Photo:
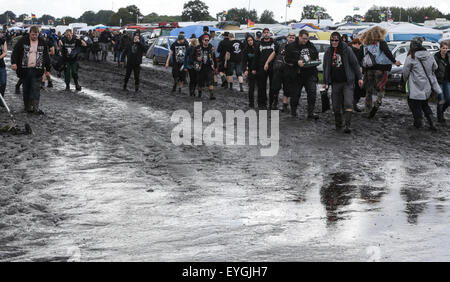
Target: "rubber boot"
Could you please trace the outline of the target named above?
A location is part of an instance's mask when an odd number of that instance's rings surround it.
[[[343,125],[342,114],[340,113],[336,113],[334,114],[335,116],[335,121],[336,129],[338,130],[342,129]]]
[[[65,92],[66,91],[70,91],[70,84],[66,84]]]
[[[210,96],[210,100],[216,100],[216,97],[214,95],[213,90],[209,90]]]
[[[434,125],[431,115],[427,115],[426,118],[429,124],[430,130],[433,131],[437,131],[437,129]]]
[[[79,85],[78,81],[75,81],[76,91],[81,91],[82,89],[83,88]]]
[[[352,112],[350,111],[345,111],[344,114],[344,120],[345,124],[344,133],[349,134],[351,133],[351,122]]]

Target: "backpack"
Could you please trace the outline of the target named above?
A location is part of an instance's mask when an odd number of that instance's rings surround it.
[[[375,65],[375,64],[380,65],[391,65],[392,63],[380,48],[380,43],[375,43],[377,44],[372,44],[364,47],[363,67],[368,68],[369,68]]]

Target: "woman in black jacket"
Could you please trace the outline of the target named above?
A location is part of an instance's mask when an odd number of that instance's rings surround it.
[[[254,94],[256,82],[255,58],[257,50],[257,44],[254,38],[250,34],[246,39],[246,46],[243,53],[243,61],[242,65],[244,70],[244,75],[247,77],[249,86],[248,96],[249,100],[249,107],[254,109]]]
[[[439,84],[442,90],[443,94],[438,96],[437,112],[438,122],[445,123],[444,113],[450,105],[450,55],[448,51],[449,49],[449,43],[444,41],[440,45],[440,52],[435,53],[434,57],[438,65],[438,68],[435,73]]]

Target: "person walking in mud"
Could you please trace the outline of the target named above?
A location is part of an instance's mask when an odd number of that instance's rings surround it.
[[[141,42],[138,34],[134,34],[133,42],[128,44],[123,51],[121,63],[122,65],[125,61],[125,57],[127,57],[126,71],[123,89],[125,91],[127,91],[127,84],[131,75],[132,71],[134,76],[135,82],[135,92],[139,92],[140,74],[140,70],[142,62],[142,58],[145,52],[145,48]]]
[[[332,101],[335,118],[336,129],[339,130],[343,127],[342,122],[342,116],[344,117],[345,133],[351,133],[351,120],[353,109],[353,101],[355,78],[355,76],[358,82],[358,87],[363,87],[363,82],[359,62],[351,48],[342,38],[338,32],[332,32],[330,39],[330,46],[325,53],[323,61],[323,69],[324,83],[323,88],[326,88],[327,85],[331,85],[332,89]],[[341,113],[343,109],[345,113]]]
[[[48,36],[44,35],[43,37],[44,41],[48,44],[48,48],[50,57],[51,59],[55,54],[55,48],[53,40]],[[47,81],[47,87],[52,89],[53,85],[51,78],[50,72],[47,72],[46,74],[45,72],[42,78],[41,87],[43,90],[45,87],[45,81]]]
[[[303,87],[305,88],[307,95],[307,119],[316,119],[320,118],[314,113],[317,93],[316,94],[317,88],[316,84],[318,81],[318,74],[317,65],[320,64],[319,60],[319,54],[316,48],[309,40],[309,33],[305,30],[300,30],[297,41],[291,44],[286,47],[287,61],[298,66],[299,74],[297,78],[298,83],[294,84],[298,88],[291,91],[291,115],[296,118],[297,114],[297,109],[300,99]]]
[[[174,81],[174,84],[171,92],[175,92],[178,84],[178,92],[181,93],[186,74],[184,63],[187,49],[188,45],[185,39],[184,35],[179,35],[177,41],[173,43],[170,47],[170,52],[165,65],[166,69],[168,68],[171,60],[172,60],[172,73]]]
[[[65,37],[61,40],[59,44],[61,48],[63,57],[65,62],[65,74],[64,72],[66,87],[65,91],[70,91],[70,85],[71,77],[73,78],[77,92],[83,90],[79,83],[78,78],[78,72],[79,66],[77,58],[82,46],[87,46],[86,42],[80,39],[76,38],[72,35],[72,32],[69,28],[65,33]]]
[[[230,41],[228,45],[228,48],[226,52],[225,60],[225,64],[227,79],[228,84],[229,84],[228,88],[231,92],[233,89],[233,72],[238,79],[240,92],[243,92],[243,82],[242,59],[242,51],[244,47],[242,41],[236,40],[234,34],[231,33],[229,36]]]
[[[195,97],[195,90],[197,87],[198,75],[198,71],[199,71],[198,67],[201,63],[197,62],[197,70],[194,65],[195,59],[199,56],[196,52],[199,45],[198,39],[194,38],[193,38],[191,39],[190,40],[190,45],[186,52],[185,60],[184,64],[185,66],[185,70],[187,70],[189,74],[189,93],[191,97]]]
[[[288,100],[290,96],[288,89],[288,80],[292,77],[292,73],[296,73],[296,69],[290,68],[286,63],[286,46],[296,41],[296,37],[294,32],[289,32],[289,33],[286,39],[288,40],[284,43],[280,44],[276,50],[276,55],[274,61],[274,65],[273,90],[275,99],[278,99],[279,93],[282,88],[283,90],[283,112],[288,112]]]
[[[227,89],[228,85],[226,78],[226,74],[225,61],[226,53],[230,42],[229,35],[229,31],[228,33],[227,31],[223,33],[223,40],[219,43],[217,48],[217,52],[219,55],[218,60],[217,58],[219,76],[220,76],[222,83],[222,87]],[[203,42],[199,41],[201,45],[201,43]]]
[[[24,34],[20,33],[15,35],[11,42],[12,44],[12,49],[14,49],[16,45],[23,37],[27,36],[29,35],[25,32]],[[15,94],[19,95],[20,94],[21,94],[20,88],[23,84],[23,80],[19,77],[19,78],[15,86]]]
[[[209,87],[210,100],[215,100],[213,91],[214,89],[213,82],[214,62],[215,58],[213,45],[209,44],[210,39],[209,35],[204,35],[202,38],[202,42],[196,49],[196,56],[198,53],[198,57],[196,58],[196,62],[200,64],[198,76],[198,97],[201,98],[202,96],[202,92],[204,87]]]
[[[3,98],[4,97],[6,89],[7,83],[7,76],[6,65],[4,61],[4,59],[7,55],[7,43],[6,39],[0,31],[0,94]],[[4,106],[2,105],[4,104],[0,103],[0,107]]]
[[[243,63],[244,74],[247,78],[249,87],[248,94],[249,104],[249,108],[253,109],[255,105],[254,102],[254,95],[256,83],[256,76],[255,61],[257,50],[256,42],[254,38],[249,34],[246,39],[246,46],[244,50],[243,57]]]
[[[17,71],[18,76],[23,80],[23,99],[25,111],[29,113],[43,114],[43,111],[39,109],[40,99],[40,86],[42,74],[50,72],[51,68],[50,58],[47,43],[41,38],[39,38],[39,28],[33,25],[30,29],[29,35],[21,38],[14,47],[11,58],[11,67],[13,71]]]
[[[437,110],[437,117],[439,123],[446,123],[444,116],[445,111],[450,105],[450,62],[449,43],[444,41],[440,45],[440,51],[435,54],[434,57],[437,63],[438,67],[435,73],[443,94],[438,97]]]
[[[377,26],[370,29],[363,34],[360,39],[364,46],[363,48],[364,56],[363,63],[366,59],[373,60],[368,58],[371,56],[375,61],[371,62],[373,65],[368,67],[363,65],[365,68],[365,84],[367,93],[366,94],[366,112],[369,118],[373,118],[376,114],[380,107],[385,94],[385,89],[388,79],[388,73],[392,68],[392,64],[399,66],[402,64],[398,61],[396,61],[384,39],[387,33],[386,29]],[[375,93],[377,97],[377,99],[374,106],[372,100]],[[372,54],[368,54],[369,51]]]
[[[261,109],[267,109],[267,80],[269,80],[269,109],[273,108],[274,98],[274,94],[272,89],[273,75],[272,62],[275,57],[275,51],[277,48],[275,41],[271,38],[269,29],[265,28],[263,31],[263,38],[258,45],[258,50],[255,61],[257,73],[258,97],[258,107]]]
[[[108,27],[102,32],[101,32],[99,40],[102,54],[101,61],[106,62],[108,54],[108,51],[110,47],[110,45],[112,41],[112,35]]]
[[[408,80],[408,87],[409,91],[408,96],[408,104],[413,115],[414,121],[414,125],[417,129],[423,127],[423,114],[427,120],[432,131],[437,131],[432,119],[433,113],[428,103],[428,101],[433,91],[435,91],[438,95],[442,95],[442,90],[435,75],[435,71],[438,69],[438,65],[433,57],[422,44],[422,39],[416,36],[410,43],[410,49],[403,68],[403,76],[406,82]]]

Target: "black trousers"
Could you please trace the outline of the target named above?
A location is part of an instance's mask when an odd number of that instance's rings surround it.
[[[256,75],[255,75],[250,72],[249,71],[248,78],[248,82],[249,88],[248,92],[249,104],[250,106],[254,106],[254,95],[256,83],[257,79],[256,80]]]
[[[189,88],[190,92],[194,92],[197,86],[198,82],[198,71],[197,71],[192,68],[188,70],[189,74]]]
[[[140,80],[140,65],[127,65],[126,70],[125,80],[125,84],[126,86],[130,78],[132,72],[134,73],[135,85],[138,86],[139,86]]]
[[[297,89],[294,89],[291,94],[291,111],[295,113],[300,100],[303,87],[304,87],[307,93],[308,115],[312,115],[314,112],[316,100],[317,92],[316,94],[317,87],[316,82],[317,84],[317,77],[312,75],[308,76],[298,76]]]
[[[39,103],[40,97],[40,90],[42,75],[40,71],[34,68],[30,69],[25,69],[25,75],[22,80],[23,82],[23,100],[25,108],[26,109],[28,109],[31,105],[33,101]]]
[[[413,115],[415,125],[420,124],[423,118],[423,114],[428,119],[426,120],[430,120],[433,115],[433,113],[428,103],[428,100],[419,100],[409,99],[408,97],[408,104]]]
[[[269,97],[269,98],[272,103],[274,94],[272,89],[273,77],[273,72],[271,68],[268,69],[268,71],[265,71],[263,67],[261,67],[257,70],[257,74],[258,96],[258,107],[262,108],[266,108],[267,106],[267,79],[269,79],[270,90]]]

